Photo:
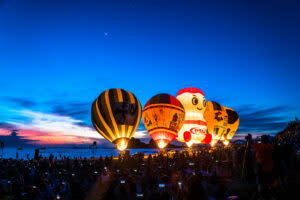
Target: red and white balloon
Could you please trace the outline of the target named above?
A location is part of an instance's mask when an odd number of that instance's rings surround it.
[[[178,134],[177,140],[182,142],[186,142],[188,146],[190,146],[195,143],[196,144],[202,143],[206,144],[210,143],[212,138],[210,134],[207,134],[207,129],[206,122],[203,115],[206,107],[206,102],[203,91],[199,89],[189,87],[191,88],[187,88],[181,89],[178,93],[176,98],[180,101],[183,106],[185,110],[185,117],[184,124]]]

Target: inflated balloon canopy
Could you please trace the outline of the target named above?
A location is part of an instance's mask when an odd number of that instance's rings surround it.
[[[98,98],[93,102],[91,115],[93,125],[98,132],[106,139],[111,142],[116,143],[118,149],[122,150],[126,149],[129,140],[134,134],[140,122],[141,116],[141,105],[139,101],[131,92],[120,89],[110,89],[101,93]]]
[[[231,140],[233,137],[238,128],[240,120],[238,115],[237,112],[230,108],[226,107],[225,108],[226,112],[228,116],[228,122],[226,128],[226,132],[223,134],[222,139],[225,140]]]
[[[204,113],[204,117],[207,123],[207,128],[209,133],[212,134],[213,138],[214,141],[221,139],[222,135],[225,133],[227,124],[228,122],[228,116],[226,111],[224,107],[220,104],[216,102],[210,101],[208,101],[206,105],[206,109]]]
[[[178,134],[177,140],[182,142],[186,142],[188,146],[190,146],[195,143],[201,143],[210,144],[212,136],[207,132],[207,125],[203,115],[206,107],[206,102],[203,91],[197,88],[187,88],[181,89],[178,93],[176,98],[181,102],[186,112],[185,117],[184,124]]]
[[[158,94],[150,99],[146,104],[144,108],[142,116],[145,127],[148,131],[150,135],[157,144],[159,148],[163,148],[172,140],[176,137],[183,124],[185,113],[184,109],[181,103],[174,97],[168,94]]]

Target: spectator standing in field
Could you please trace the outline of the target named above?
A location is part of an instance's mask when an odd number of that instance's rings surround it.
[[[246,139],[246,143],[244,149],[243,157],[242,176],[248,184],[249,183],[254,183],[255,181],[255,175],[254,168],[255,162],[253,149],[251,147],[253,143],[252,136],[253,135],[249,134],[244,138]]]
[[[267,198],[267,191],[270,186],[272,182],[273,172],[273,163],[274,165],[273,159],[274,145],[269,143],[268,138],[265,134],[261,138],[261,143],[259,143],[253,144],[253,148],[255,151],[255,153],[257,168],[256,172],[257,176],[258,191],[260,195],[264,198]]]

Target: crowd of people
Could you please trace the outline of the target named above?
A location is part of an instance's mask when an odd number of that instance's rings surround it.
[[[276,134],[276,139],[277,143],[284,144],[290,144],[294,146],[298,149],[300,148],[300,123],[299,119],[296,118],[295,120],[290,122],[286,128],[282,131]]]
[[[71,158],[57,159],[52,156],[48,158],[23,159],[0,159],[0,199],[27,200],[44,200],[52,199],[79,200],[83,199],[92,200],[108,200],[112,199],[121,200],[147,199],[186,200],[198,199],[202,200],[249,199],[285,199],[297,192],[299,185],[299,164],[294,149],[288,145],[269,144],[267,138],[262,137],[261,143],[253,142],[249,136],[245,144],[232,144],[227,147],[222,146],[210,147],[202,147],[177,151],[162,151],[158,154],[146,156],[141,153],[131,155],[127,152],[117,157],[103,157],[86,159],[82,158],[70,159]]]

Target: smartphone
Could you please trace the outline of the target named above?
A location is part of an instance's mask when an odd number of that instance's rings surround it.
[[[160,188],[164,188],[165,186],[165,184],[160,184],[158,185]]]
[[[143,194],[142,193],[138,193],[137,192],[136,197],[143,197]]]
[[[96,171],[94,171],[94,174],[98,174],[98,172]]]
[[[121,180],[120,183],[123,184],[127,181],[124,180]]]
[[[34,186],[31,187],[35,189],[38,187],[34,185]]]
[[[57,194],[56,199],[61,199],[60,195],[58,195]]]
[[[178,185],[181,190],[182,187],[182,182],[178,182]]]
[[[190,162],[189,165],[192,166],[195,164],[192,162]]]
[[[228,200],[237,200],[238,198],[238,196],[230,196],[229,195]]]

